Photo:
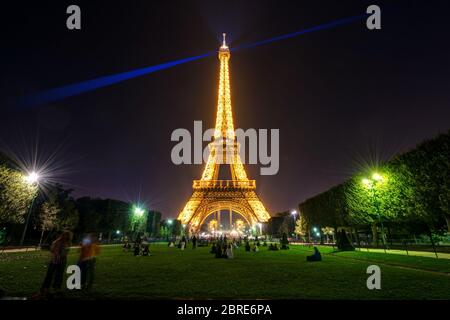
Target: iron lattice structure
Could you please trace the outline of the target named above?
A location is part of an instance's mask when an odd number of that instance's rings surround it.
[[[240,214],[251,227],[259,222],[267,222],[270,216],[256,192],[256,180],[249,180],[239,154],[239,144],[236,139],[233,121],[229,71],[230,50],[226,44],[224,35],[224,41],[219,50],[220,69],[217,114],[213,140],[209,145],[209,156],[201,178],[201,180],[193,180],[193,193],[183,210],[179,213],[178,220],[187,227],[190,232],[196,233],[209,215],[220,210],[227,210]],[[219,171],[222,164],[229,164],[232,180],[218,180]]]

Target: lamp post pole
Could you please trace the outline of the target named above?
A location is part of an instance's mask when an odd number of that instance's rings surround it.
[[[37,192],[33,197],[31,204],[29,208],[23,232],[21,238],[20,242],[20,246],[23,246],[24,241],[28,226],[34,202],[37,196]],[[34,171],[25,176],[24,178],[26,184],[32,185],[39,186],[39,181],[40,177],[39,174]]]
[[[297,212],[296,210],[292,210],[291,213],[291,214],[293,217],[294,224],[293,227],[293,232],[295,236],[296,240],[297,238],[297,234],[295,233],[296,223],[296,218]]]
[[[29,208],[27,216],[26,221],[23,232],[21,238],[20,242],[20,246],[23,246],[25,238],[31,214],[34,203],[36,197],[33,197],[32,201]]]

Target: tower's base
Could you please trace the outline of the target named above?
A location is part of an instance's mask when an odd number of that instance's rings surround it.
[[[191,233],[195,233],[199,232],[201,226],[209,215],[222,210],[228,210],[240,214],[251,227],[259,222],[263,223],[268,221],[270,217],[258,196],[254,190],[234,188],[228,188],[214,188],[203,190],[195,190],[184,209],[180,214],[178,218],[187,228]]]

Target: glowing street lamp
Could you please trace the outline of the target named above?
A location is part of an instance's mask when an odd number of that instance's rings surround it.
[[[39,174],[34,171],[33,171],[28,174],[29,175],[24,176],[24,181],[29,185],[34,185],[38,186],[40,177]],[[31,203],[24,228],[21,238],[20,242],[20,246],[23,246],[24,241],[28,226],[33,206],[36,196],[34,196]]]
[[[136,206],[133,211],[134,215],[138,218],[140,218],[144,215],[145,211],[145,210],[140,207]]]
[[[141,229],[141,224],[144,220],[144,216],[146,211],[145,209],[138,205],[134,205],[132,209],[133,219],[132,218],[133,224],[133,231],[136,237],[137,236],[138,236],[140,232],[138,229]]]
[[[294,235],[295,233],[295,225],[297,212],[296,210],[292,210],[291,213],[292,217],[293,215],[294,225]]]
[[[168,222],[169,225],[172,225],[173,221],[172,219],[169,219]]]
[[[119,230],[117,230],[116,233],[118,235],[120,235],[121,231]]]
[[[382,177],[379,173],[375,173],[372,175],[372,179],[378,182],[381,181],[383,181],[384,180],[383,175]]]
[[[26,183],[30,185],[37,184],[38,184],[40,178],[39,174],[34,171],[32,171],[32,172],[25,176],[24,179]]]

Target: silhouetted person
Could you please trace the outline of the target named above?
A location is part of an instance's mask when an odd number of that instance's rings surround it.
[[[143,242],[142,245],[142,255],[145,256],[149,256],[150,254],[149,247],[149,243],[147,242]]]
[[[307,256],[307,261],[311,262],[316,261],[320,261],[322,260],[321,255],[318,249],[316,248],[318,247],[314,247],[314,254],[309,256]]]
[[[246,241],[245,248],[246,252],[249,252],[251,249],[249,241]]]
[[[52,244],[50,249],[51,255],[51,260],[48,266],[47,273],[41,288],[41,293],[46,295],[53,281],[53,289],[60,291],[61,289],[65,268],[67,263],[67,256],[72,238],[72,233],[69,231],[64,231]]]
[[[134,247],[134,256],[139,256],[140,254],[140,244],[137,242],[135,242]]]
[[[100,252],[100,248],[97,240],[97,236],[93,234],[89,234],[86,238],[83,239],[80,250],[80,255],[78,265],[81,271],[81,284],[82,288],[91,289],[93,284],[95,274],[96,264],[96,258]]]
[[[195,235],[192,237],[192,248],[195,249],[197,245],[197,239]]]
[[[232,246],[233,245],[229,244],[226,250],[226,257],[229,259],[233,259],[234,257]]]
[[[123,247],[123,251],[129,251],[131,247],[130,242],[129,244],[128,238],[125,238]]]

